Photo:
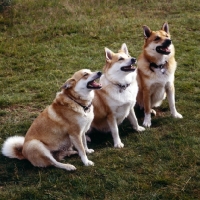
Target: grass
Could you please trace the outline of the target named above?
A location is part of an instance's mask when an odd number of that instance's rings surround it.
[[[10,159],[0,155],[0,199],[57,199],[146,199],[156,200],[161,199],[200,199],[200,193],[200,127],[199,123],[200,117],[199,111],[200,93],[200,61],[200,6],[198,0],[167,1],[139,0],[134,1],[128,0],[99,0],[77,1],[67,0],[50,1],[16,0],[3,2],[9,3],[10,10],[5,13],[7,8],[0,3],[0,146],[9,135],[24,135],[34,119],[45,107],[51,103],[60,87],[74,72],[82,68],[89,68],[94,71],[101,70],[104,64],[104,46],[116,52],[124,42],[128,45],[130,54],[137,58],[140,54],[143,43],[142,25],[146,24],[153,30],[159,29],[166,20],[169,24],[170,31],[176,50],[176,59],[178,63],[175,82],[176,90],[176,102],[177,110],[183,115],[184,119],[173,119],[170,115],[166,100],[158,110],[158,115],[152,119],[153,126],[142,133],[136,133],[127,121],[119,126],[121,138],[125,145],[124,149],[114,149],[112,139],[110,135],[96,133],[92,134],[92,143],[88,145],[96,151],[88,157],[95,162],[95,167],[85,167],[78,156],[73,156],[64,160],[78,167],[76,172],[69,172],[51,167],[42,169],[34,167],[27,161],[21,161],[14,159]],[[139,124],[142,124],[142,116],[138,115]]]

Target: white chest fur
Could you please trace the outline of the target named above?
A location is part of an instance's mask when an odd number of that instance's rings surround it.
[[[82,115],[76,117],[76,119],[75,119],[79,125],[81,129],[81,134],[83,134],[89,130],[91,124],[94,117],[93,108],[93,106],[91,106],[89,110],[85,112],[84,110],[82,113]]]
[[[119,86],[115,85],[109,85],[109,87],[105,87],[105,91],[106,90],[108,91],[106,92],[110,94],[106,96],[107,105],[108,104],[112,111],[113,115],[116,119],[118,124],[119,124],[127,117],[130,112],[130,109],[132,109],[136,102],[136,97],[138,90],[138,88],[137,83],[131,83],[126,89],[122,90],[121,90]]]

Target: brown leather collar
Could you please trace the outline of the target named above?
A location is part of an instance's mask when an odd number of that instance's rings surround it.
[[[75,102],[76,103],[83,108],[84,112],[90,111],[90,107],[92,106],[92,102],[87,106],[83,105],[72,98],[73,97],[68,96],[68,98],[69,98]]]

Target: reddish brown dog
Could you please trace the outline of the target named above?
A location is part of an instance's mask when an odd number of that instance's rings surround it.
[[[164,23],[160,31],[152,31],[147,25],[143,26],[145,40],[142,53],[139,57],[137,67],[138,65],[138,74],[137,78],[139,87],[139,91],[137,97],[137,102],[140,107],[144,108],[144,113],[145,115],[143,125],[147,127],[151,127],[151,113],[156,114],[155,110],[151,109],[154,107],[160,106],[163,100],[167,96],[169,105],[172,116],[176,118],[182,118],[182,115],[177,112],[175,105],[175,99],[174,76],[177,65],[175,59],[175,49],[170,36],[168,23]]]

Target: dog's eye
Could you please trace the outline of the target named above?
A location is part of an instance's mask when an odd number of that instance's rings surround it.
[[[153,40],[156,41],[160,39],[160,37],[158,36]]]
[[[120,57],[118,61],[124,60],[124,58]]]
[[[84,73],[83,77],[87,77],[89,74],[88,73]]]

